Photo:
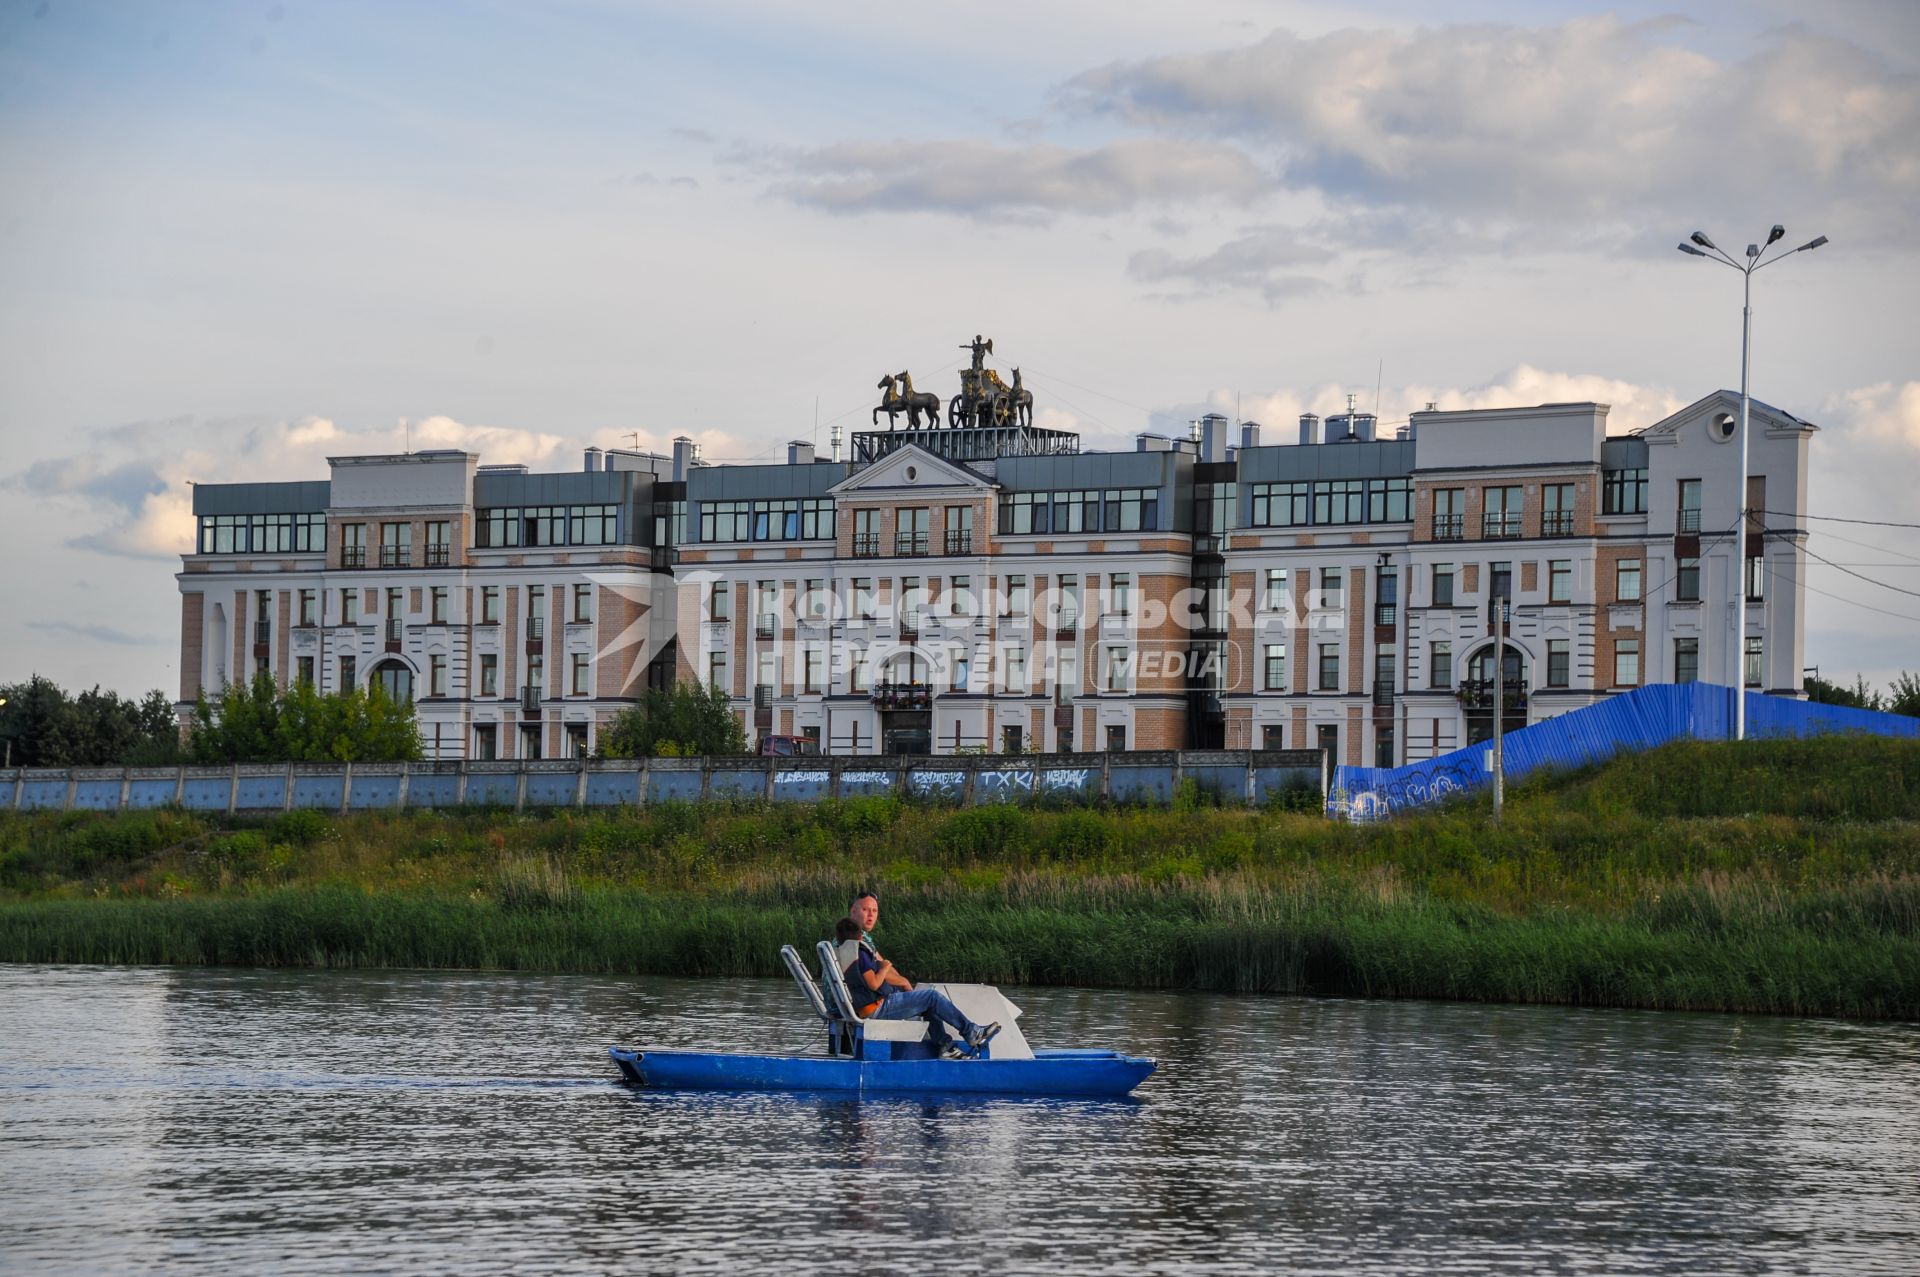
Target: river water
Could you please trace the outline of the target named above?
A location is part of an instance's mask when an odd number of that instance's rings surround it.
[[[39,1272],[1002,1272],[1920,1272],[1920,1035],[1906,1025],[1473,1005],[1228,998],[1060,989],[1009,990],[1036,1046],[1109,1046],[1157,1056],[1162,1067],[1133,1101],[855,1100],[814,1095],[655,1093],[617,1085],[606,1044],[782,1048],[813,1044],[790,984],[481,974],[0,967],[0,1271]]]

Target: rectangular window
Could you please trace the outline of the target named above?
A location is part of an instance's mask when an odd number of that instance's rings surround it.
[[[1320,644],[1318,651],[1318,689],[1322,691],[1340,691],[1340,670],[1339,653],[1340,649],[1338,644]]]
[[[477,547],[486,548],[518,547],[521,543],[521,510],[517,508],[483,508],[475,511],[475,542]]]
[[[1008,608],[1006,615],[1015,616],[1025,616],[1029,614],[1030,602],[1027,577],[1023,575],[1012,575],[1007,578]]]
[[[479,761],[494,761],[497,757],[497,727],[492,724],[483,724],[475,726],[475,758]]]
[[[1360,480],[1333,480],[1316,482],[1312,485],[1313,501],[1313,523],[1317,525],[1355,524],[1364,521],[1366,481]]]
[[[1682,638],[1674,640],[1674,683],[1689,683],[1698,680],[1698,638]]]
[[[1022,752],[1024,734],[1020,726],[1014,725],[1007,725],[1002,728],[1002,752],[1008,754],[1018,754]]]
[[[856,648],[849,655],[849,678],[851,691],[858,693],[870,690],[871,682],[870,655],[865,648]]]
[[[430,567],[448,566],[451,558],[450,533],[450,521],[435,520],[425,523],[426,539],[426,564]]]
[[[1488,486],[1483,489],[1484,510],[1482,536],[1488,539],[1512,539],[1522,536],[1523,488],[1518,485]]]
[[[913,557],[926,556],[929,552],[930,507],[903,507],[896,510],[896,531],[894,551],[896,555]]]
[[[900,577],[900,591],[896,604],[902,631],[918,632],[925,601],[925,593],[920,576]]]
[[[716,651],[710,654],[708,676],[710,685],[729,697],[732,693],[728,656],[725,652]]]
[[[1368,523],[1406,522],[1411,517],[1412,481],[1406,478],[1370,479],[1367,484],[1368,494]]]
[[[573,622],[578,623],[590,623],[593,619],[593,586],[589,584],[575,584],[572,591],[573,605]]]
[[[711,501],[700,503],[699,526],[699,540],[704,543],[713,542],[746,541],[751,539],[752,507],[749,501]]]
[[[585,652],[572,652],[570,656],[571,673],[570,680],[570,694],[577,696],[587,696],[591,694],[590,675],[590,655]]]
[[[1455,572],[1453,564],[1434,564],[1432,571],[1432,605],[1437,606],[1452,606],[1454,602]]]
[[[1077,626],[1080,614],[1080,585],[1077,577],[1061,576],[1059,580],[1057,602],[1057,624],[1059,631],[1073,631]]]
[[[1552,603],[1570,603],[1572,598],[1573,561],[1563,560],[1551,560],[1549,564],[1549,591],[1548,600]]]
[[[1763,685],[1763,639],[1758,636],[1747,636],[1744,641],[1743,660],[1743,676],[1744,686],[1757,687]]]
[[[1284,748],[1284,729],[1282,725],[1272,724],[1262,725],[1261,731],[1262,735],[1260,748],[1264,750],[1279,750]]]
[[[1338,744],[1339,729],[1336,725],[1324,724],[1316,727],[1316,748],[1325,752],[1337,763],[1339,759]]]
[[[1465,488],[1440,488],[1433,491],[1434,508],[1432,534],[1434,540],[1461,540],[1464,536]]]
[[[1286,692],[1286,648],[1284,644],[1271,644],[1264,647],[1264,690]]]
[[[1395,766],[1396,746],[1394,727],[1383,725],[1376,729],[1376,747],[1375,768],[1391,768]]]
[[[1113,615],[1128,616],[1133,612],[1132,583],[1131,573],[1114,573],[1109,575],[1109,610]]]
[[[1512,598],[1512,566],[1510,561],[1494,561],[1489,566],[1489,598]]]
[[[810,693],[817,693],[823,690],[822,677],[823,679],[825,653],[817,648],[809,647],[803,650],[803,691]]]
[[[1076,653],[1071,650],[1064,650],[1059,653],[1057,664],[1057,675],[1056,686],[1057,696],[1061,703],[1070,703],[1079,695],[1079,685]]]
[[[1288,577],[1287,570],[1283,568],[1268,568],[1265,574],[1264,609],[1271,611],[1285,611]]]
[[[298,624],[302,626],[312,626],[316,624],[316,609],[317,591],[310,589],[301,589],[298,594]]]
[[[1376,649],[1374,675],[1373,700],[1376,705],[1392,705],[1397,682],[1397,644],[1383,643]]]
[[[1389,627],[1397,625],[1398,579],[1397,568],[1383,568],[1378,570],[1376,584],[1376,606],[1374,622],[1376,626]]]
[[[954,692],[965,692],[969,689],[970,669],[970,659],[966,654],[962,653],[955,656],[952,667],[951,687]]]
[[[404,522],[386,522],[381,524],[380,566],[385,567],[398,567],[411,566],[411,524]]]
[[[969,505],[944,507],[944,552],[949,555],[969,554],[973,552],[972,538],[973,518],[973,507]]]
[[[731,622],[733,612],[731,583],[722,581],[713,583],[709,586],[708,599],[708,611],[709,619],[714,622]]]
[[[397,641],[401,636],[401,628],[404,614],[403,591],[399,588],[390,588],[386,591],[385,610],[385,630],[388,641]]]
[[[1615,648],[1613,684],[1617,687],[1634,687],[1640,684],[1640,643],[1638,639],[1620,639],[1615,641]]]
[[[498,695],[498,682],[499,658],[497,654],[485,653],[480,656],[479,695],[483,697],[493,697]]]
[[[1546,684],[1551,687],[1567,687],[1570,683],[1570,641],[1563,639],[1548,639],[1547,644],[1547,663]]]
[[[1698,533],[1701,529],[1701,513],[1702,481],[1698,479],[1683,479],[1677,481],[1677,500],[1676,531],[1680,533]]]
[[[1320,577],[1321,606],[1328,609],[1340,608],[1344,605],[1343,586],[1343,571],[1337,568],[1322,568]]]
[[[949,608],[952,615],[959,617],[970,617],[974,615],[975,603],[969,575],[957,575],[950,578],[949,591]]]
[[[1026,649],[1020,646],[1009,646],[1004,649],[1005,690],[1009,692],[1021,693],[1025,691],[1027,686],[1026,665]]]
[[[855,578],[852,582],[853,593],[852,608],[853,619],[861,621],[872,621],[877,613],[872,578]]]
[[[434,624],[446,624],[448,617],[448,586],[435,586],[430,589],[430,621]]]
[[[1746,571],[1746,597],[1751,602],[1760,602],[1764,600],[1766,571],[1764,558],[1760,556],[1749,556],[1745,559]]]
[[[999,532],[1004,535],[1024,535],[1047,531],[1047,518],[1046,493],[1019,492],[1003,495],[999,507]],[[1040,526],[1036,528],[1036,520]]]
[[[618,540],[617,531],[617,508],[612,505],[589,505],[568,507],[568,544],[578,546],[595,546],[616,544]]]
[[[1429,645],[1429,686],[1437,691],[1453,687],[1451,641],[1434,642]]]
[[[354,588],[340,590],[341,602],[341,625],[356,625],[360,623],[361,592]]]
[[[527,662],[526,690],[536,699],[544,696],[546,691],[544,672],[544,655],[528,655]]]
[[[802,613],[805,618],[811,620],[822,620],[828,615],[829,599],[825,580],[820,578],[805,579],[803,597],[801,601]]]
[[[1250,525],[1257,527],[1306,526],[1310,521],[1311,484],[1306,482],[1260,483],[1250,485]]]
[[[1574,484],[1570,483],[1542,484],[1543,505],[1542,536],[1571,536],[1574,531]]]
[[[341,690],[352,690],[356,685],[357,675],[356,658],[352,656],[344,656],[339,659],[340,684]]]
[[[297,682],[311,687],[314,681],[315,658],[308,656],[296,657]]]
[[[1646,468],[1607,470],[1603,476],[1603,514],[1640,514],[1646,511],[1647,473]]]
[[[1640,559],[1625,559],[1618,561],[1616,568],[1616,586],[1615,599],[1619,602],[1636,602],[1641,599],[1642,579],[1642,565]]]
[[[1675,577],[1675,600],[1680,601],[1700,601],[1700,560],[1696,557],[1682,557],[1678,561]]]
[[[444,697],[447,693],[447,655],[436,653],[429,657],[429,696]]]
[[[1106,730],[1106,752],[1124,752],[1127,748],[1127,728],[1123,725],[1109,725]]]

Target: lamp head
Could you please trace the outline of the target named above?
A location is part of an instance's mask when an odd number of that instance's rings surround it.
[[[1759,245],[1753,244],[1749,244],[1746,249],[1746,256],[1750,259],[1756,258],[1760,255],[1761,249]]]
[[[1775,224],[1771,229],[1766,243],[1769,247],[1776,242],[1783,238],[1785,234],[1785,229],[1783,225]]]
[[[1704,257],[1707,255],[1700,250],[1687,243],[1682,243],[1677,246],[1678,250],[1688,255]]]
[[[1823,235],[1795,250],[1796,252],[1816,249],[1828,243],[1828,237]]]
[[[1695,231],[1690,236],[1692,243],[1702,248],[1712,250],[1716,247],[1712,242],[1703,232]]]

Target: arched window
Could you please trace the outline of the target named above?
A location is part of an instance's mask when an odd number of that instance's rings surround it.
[[[1509,643],[1504,648],[1502,679],[1509,690],[1525,689],[1525,667],[1524,656],[1520,649]],[[1494,671],[1492,662],[1493,646],[1490,642],[1478,650],[1471,658],[1468,676],[1470,682],[1476,684],[1484,683],[1491,687]]]
[[[378,683],[387,697],[397,703],[404,703],[414,699],[413,673],[404,662],[389,659],[381,662],[371,672],[370,681]]]

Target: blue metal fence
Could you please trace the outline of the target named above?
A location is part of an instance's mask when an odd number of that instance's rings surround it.
[[[1725,739],[1730,735],[1730,691],[1709,683],[1650,685],[1506,734],[1503,747],[1506,777],[1516,780],[1541,767],[1568,769],[1604,761],[1618,753],[1648,749],[1678,738]],[[1368,820],[1491,785],[1492,743],[1483,742],[1425,761],[1395,768],[1335,766],[1326,809],[1331,817]],[[1746,692],[1747,737],[1757,738],[1856,733],[1920,739],[1920,719]]]

